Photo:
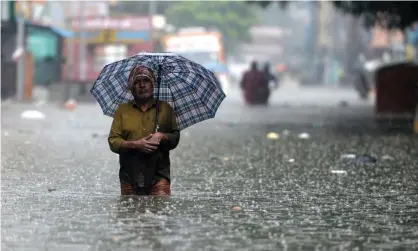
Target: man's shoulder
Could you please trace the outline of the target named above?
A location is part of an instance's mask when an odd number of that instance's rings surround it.
[[[119,104],[119,105],[117,109],[121,110],[125,110],[130,108],[132,107],[132,103],[123,103]]]

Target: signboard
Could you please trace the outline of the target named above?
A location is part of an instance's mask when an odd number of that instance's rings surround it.
[[[166,44],[166,50],[174,52],[189,51],[220,51],[220,46],[218,38],[216,36],[206,35],[197,35],[195,36],[172,36],[167,39]]]
[[[78,30],[82,28],[86,30],[107,29],[135,30],[150,30],[152,25],[151,20],[147,17],[122,17],[118,18],[102,17],[98,17],[94,18],[87,18],[86,22],[81,27],[79,19],[72,20],[72,25],[73,29]]]
[[[68,5],[66,11],[66,17],[69,19],[76,18],[80,18],[82,12],[86,17],[102,17],[109,16],[109,4],[105,1],[72,1],[64,2],[63,0],[62,4],[64,3]]]

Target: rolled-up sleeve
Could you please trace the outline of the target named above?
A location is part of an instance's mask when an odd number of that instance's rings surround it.
[[[120,106],[115,112],[108,139],[109,146],[112,152],[119,154],[121,145],[125,140],[122,136],[122,119]]]

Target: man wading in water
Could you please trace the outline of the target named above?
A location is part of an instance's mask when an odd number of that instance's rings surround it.
[[[180,134],[173,109],[167,102],[161,101],[156,101],[153,97],[153,90],[156,79],[152,71],[145,67],[140,66],[133,68],[130,74],[128,86],[134,97],[134,102],[130,103],[121,104],[115,112],[113,121],[108,139],[109,145],[111,150],[119,155],[120,169],[119,173],[122,195],[171,195],[170,184],[170,164],[169,151],[175,148],[179,144]],[[155,133],[155,121],[157,102],[159,107],[158,114],[159,130]]]

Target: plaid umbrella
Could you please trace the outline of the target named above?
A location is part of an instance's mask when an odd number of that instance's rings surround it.
[[[157,77],[157,83],[154,89],[154,96],[158,100],[166,101],[173,107],[179,128],[183,129],[197,123],[214,117],[219,106],[225,97],[224,93],[219,82],[213,73],[204,67],[177,54],[171,53],[140,53],[129,58],[109,64],[105,66],[95,82],[90,92],[98,102],[104,114],[112,117],[119,104],[133,101],[133,97],[128,88],[128,79],[130,71],[134,66],[144,66],[154,71]],[[158,128],[158,123],[156,120],[156,131]],[[158,112],[158,103],[157,105],[157,114]]]

